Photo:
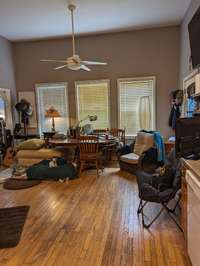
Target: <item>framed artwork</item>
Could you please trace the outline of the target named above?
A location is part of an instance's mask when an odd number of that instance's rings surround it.
[[[29,119],[29,123],[28,128],[37,128],[37,114],[36,103],[35,92],[33,91],[20,91],[22,92],[18,92],[18,101],[21,101],[19,100],[24,99],[28,101],[31,105],[33,113],[31,117]]]

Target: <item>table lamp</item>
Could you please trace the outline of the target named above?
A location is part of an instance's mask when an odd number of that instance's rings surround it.
[[[47,110],[46,109],[45,116],[47,118],[52,118],[52,132],[55,132],[55,123],[54,118],[56,118],[61,117],[60,113],[52,106]]]
[[[87,116],[80,120],[79,120],[75,126],[75,128],[78,128],[79,126],[82,122],[87,120],[88,118],[90,122],[96,121],[98,119],[97,115],[87,115]]]

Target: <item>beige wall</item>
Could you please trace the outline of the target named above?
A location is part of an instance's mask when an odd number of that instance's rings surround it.
[[[0,88],[4,88],[9,89],[11,90],[11,94],[13,102],[15,102],[15,97],[16,93],[14,65],[12,49],[12,45],[9,41],[4,38],[0,36]]]
[[[157,128],[166,136],[170,134],[170,130],[167,124],[170,110],[169,101],[169,94],[171,90],[177,89],[178,84],[179,62],[179,27],[168,27],[166,28],[160,28],[128,32],[79,37],[76,39],[77,47],[77,51],[83,59],[97,59],[108,62],[109,66],[97,67],[93,67],[92,72],[77,71],[77,72],[64,69],[57,71],[52,70],[53,64],[40,62],[40,58],[53,58],[62,59],[71,55],[71,40],[67,39],[49,40],[15,43],[14,50],[16,69],[16,76],[17,90],[21,91],[34,90],[35,83],[50,82],[68,82],[71,120],[73,124],[76,114],[74,81],[85,80],[106,79],[110,79],[111,83],[111,122],[113,127],[117,125],[118,116],[117,115],[117,78],[148,76],[156,76],[157,80],[157,89],[156,93],[157,101]]]
[[[179,78],[180,86],[182,86],[183,79],[189,74],[189,60],[191,53],[190,48],[189,37],[188,28],[188,24],[192,18],[194,14],[200,5],[200,0],[192,0],[191,3],[191,4],[185,16],[181,26],[181,40],[180,59],[180,74]]]

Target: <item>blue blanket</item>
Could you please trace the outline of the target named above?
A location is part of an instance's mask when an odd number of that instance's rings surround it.
[[[164,164],[165,160],[165,148],[164,144],[163,139],[159,132],[155,131],[153,132],[154,136],[154,139],[155,143],[158,153],[158,159],[157,157],[158,162],[163,162]]]
[[[144,132],[149,133],[154,135],[154,141],[157,151],[158,155],[157,156],[157,160],[159,163],[162,162],[164,163],[165,161],[165,148],[164,144],[163,139],[159,132],[155,131],[150,131],[142,130],[142,132]]]

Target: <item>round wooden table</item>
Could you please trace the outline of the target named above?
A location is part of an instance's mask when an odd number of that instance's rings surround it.
[[[67,138],[65,139],[49,139],[49,144],[55,147],[58,146],[70,146],[68,147],[74,146],[78,146],[79,142],[79,140],[77,139],[73,139]],[[104,145],[104,146],[118,143],[118,139],[114,138],[112,139],[99,139],[99,145]]]
[[[49,143],[48,141],[50,147],[57,147],[61,146],[68,147],[74,147],[75,151],[75,157],[77,160],[78,148],[79,140],[77,139],[73,139],[68,138],[64,139],[49,139]],[[99,138],[99,143],[100,149],[101,149],[105,148],[105,150],[106,152],[106,148],[111,146],[111,145],[115,145],[120,142],[119,141],[117,138],[103,139],[102,137],[100,140]],[[105,152],[105,158],[106,156],[105,160],[108,160],[109,158],[108,154]]]

